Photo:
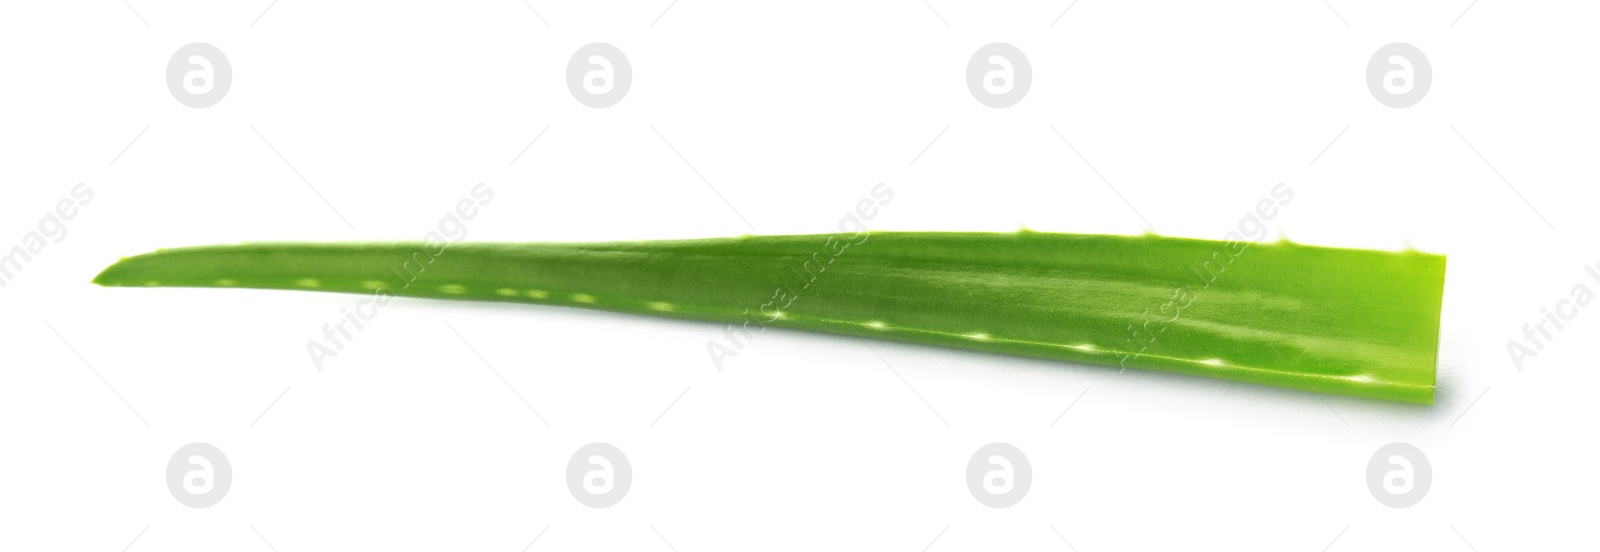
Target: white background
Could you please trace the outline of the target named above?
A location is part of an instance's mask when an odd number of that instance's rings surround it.
[[[10,250],[80,181],[96,194],[54,242],[0,290],[0,548],[94,550],[613,549],[697,551],[840,548],[891,550],[1501,550],[1584,547],[1594,539],[1597,306],[1588,306],[1518,371],[1505,348],[1580,283],[1600,291],[1582,267],[1600,262],[1596,241],[1596,5],[1565,2],[1106,2],[710,2],[544,2],[343,2],[129,2],[0,5],[6,100],[0,120],[0,247]],[[786,331],[766,332],[718,372],[704,350],[719,326],[549,307],[397,300],[319,373],[304,350],[357,296],[241,290],[99,289],[87,281],[117,257],[174,246],[247,240],[419,240],[478,181],[496,194],[470,226],[472,240],[537,241],[716,237],[756,233],[826,233],[878,181],[896,191],[873,229],[1139,233],[1220,238],[1279,181],[1295,190],[1271,230],[1310,244],[1435,251],[1449,255],[1436,406],[1414,407],[1148,372],[1127,371]],[[994,510],[975,501],[963,481],[969,456],[987,442],[1010,442],[1029,456],[1035,481],[1020,505]],[[629,455],[635,482],[619,505],[596,510],[577,503],[563,480],[571,453],[588,442],[610,442]],[[218,505],[196,510],[177,503],[163,480],[169,456],[191,441],[215,444],[233,464],[233,487]],[[1005,110],[981,106],[963,83],[968,57],[988,42],[1012,43],[1027,55],[1035,78],[1024,100]],[[589,42],[613,43],[631,60],[634,84],[620,104],[599,110],[578,103],[563,82],[569,56]],[[1433,487],[1418,506],[1392,510],[1368,493],[1365,465],[1378,447],[1396,441],[1417,445],[1432,463]],[[163,81],[169,56],[193,41],[217,45],[233,66],[233,87],[218,105],[198,110],[177,103]],[[1412,43],[1429,57],[1435,77],[1426,98],[1406,110],[1381,106],[1364,82],[1368,57],[1389,42]]]

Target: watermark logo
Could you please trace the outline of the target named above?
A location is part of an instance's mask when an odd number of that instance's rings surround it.
[[[1028,92],[1032,79],[1031,66],[1026,56],[1016,47],[1003,43],[993,43],[980,48],[969,61],[966,71],[966,81],[970,92],[980,103],[993,108],[1003,108],[1018,104]]]
[[[573,54],[567,67],[566,78],[569,90],[580,103],[593,108],[605,108],[617,104],[627,93],[631,84],[631,66],[626,56],[617,47],[603,43],[593,43],[582,47]]]
[[[567,467],[566,477],[569,490],[577,501],[592,508],[605,508],[617,504],[628,492],[632,481],[631,466],[626,456],[615,446],[605,443],[591,443],[580,448],[572,456]]]
[[[969,490],[977,501],[992,508],[1006,508],[1019,503],[1026,495],[1031,485],[1031,466],[1025,454],[1015,446],[1005,443],[991,443],[978,449],[970,459],[966,471],[966,480]]]
[[[232,80],[231,65],[225,55],[216,47],[206,43],[194,43],[182,47],[173,54],[167,67],[166,79],[170,92],[180,103],[193,108],[205,108],[216,104],[227,94]]]
[[[174,453],[167,466],[166,477],[169,490],[177,501],[192,508],[205,508],[217,504],[229,492],[232,476],[231,467],[225,455],[213,445],[202,443],[193,443],[183,446]]]
[[[1417,104],[1427,93],[1432,81],[1431,66],[1426,56],[1417,47],[1403,43],[1392,43],[1381,48],[1370,58],[1366,72],[1367,85],[1372,94],[1380,103],[1393,108],[1405,108]]]
[[[1421,449],[1407,443],[1391,443],[1380,448],[1373,454],[1367,466],[1366,479],[1370,492],[1377,501],[1392,508],[1406,508],[1417,504],[1426,496],[1431,484],[1431,465]]]

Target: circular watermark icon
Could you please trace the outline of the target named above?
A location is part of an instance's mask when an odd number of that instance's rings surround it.
[[[570,59],[566,72],[566,79],[570,91],[579,102],[592,108],[605,108],[616,104],[626,95],[631,84],[631,66],[626,56],[617,47],[603,43],[591,43],[577,50]]]
[[[202,443],[192,443],[177,450],[168,462],[166,476],[170,492],[180,503],[193,508],[205,508],[216,504],[229,492],[232,476],[231,467],[225,455],[213,445]]]
[[[1027,494],[1031,484],[1031,467],[1026,456],[1015,446],[1004,443],[991,443],[978,449],[968,462],[966,473],[966,482],[971,493],[980,503],[993,508],[1003,508],[1015,505]]]
[[[1426,56],[1416,47],[1406,43],[1392,43],[1381,48],[1370,58],[1366,72],[1367,83],[1372,95],[1381,103],[1392,108],[1405,108],[1417,104],[1427,93],[1432,81],[1431,66]]]
[[[170,92],[180,103],[193,108],[205,108],[216,104],[226,95],[231,83],[231,65],[225,55],[217,47],[203,43],[192,43],[178,49],[169,60],[166,73],[166,79]]]
[[[592,443],[579,448],[571,458],[567,467],[566,476],[569,489],[577,501],[592,508],[605,508],[617,504],[627,493],[631,484],[631,467],[627,458],[617,447],[606,443]]]
[[[1369,460],[1366,473],[1366,479],[1370,492],[1378,502],[1393,508],[1405,508],[1415,505],[1425,497],[1431,484],[1431,465],[1422,451],[1415,446],[1405,443],[1391,443],[1378,449]]]
[[[1016,47],[1003,43],[993,43],[982,47],[969,60],[966,72],[966,81],[971,93],[981,103],[992,108],[1004,108],[1017,104],[1026,94],[1031,84],[1031,67],[1025,55]]]

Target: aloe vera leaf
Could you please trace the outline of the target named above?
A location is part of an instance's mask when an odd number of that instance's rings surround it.
[[[751,236],[721,239],[595,243],[362,243],[358,244],[254,243],[169,249],[122,259],[93,279],[103,286],[231,287],[392,294],[399,296],[545,304],[727,323],[754,331],[768,325],[1084,363],[1159,370],[1312,391],[1425,404],[1432,404],[1445,257],[1413,251],[1391,252],[1272,243],[1226,242],[1153,236],[1070,235],[1024,231],[1015,233],[874,232],[851,235]]]

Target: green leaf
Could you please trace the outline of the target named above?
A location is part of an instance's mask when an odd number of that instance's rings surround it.
[[[1152,236],[1067,235],[1024,231],[1006,234],[901,232],[600,243],[382,243],[360,244],[260,243],[168,249],[124,259],[105,269],[93,282],[107,286],[233,287],[345,292],[430,298],[535,303],[727,323],[754,331],[767,325],[1110,366],[1159,370],[1297,389],[1424,404],[1432,404],[1445,259],[1440,255],[1305,246],[1291,243],[1224,242]]]

